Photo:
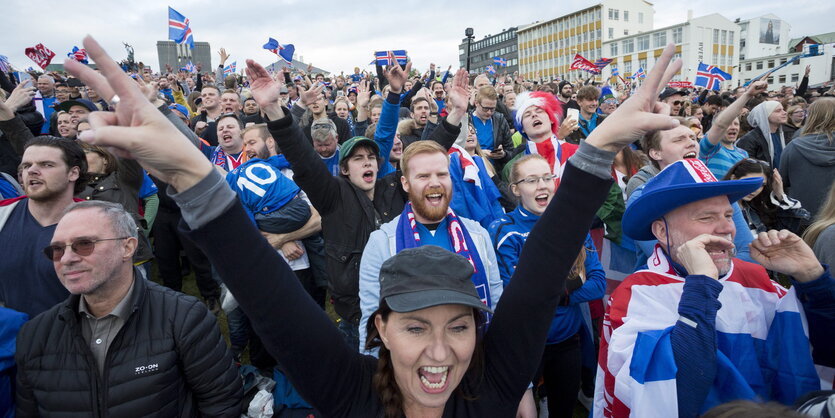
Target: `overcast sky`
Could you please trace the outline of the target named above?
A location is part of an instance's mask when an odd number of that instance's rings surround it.
[[[20,0],[4,0],[0,23],[5,36],[0,37],[0,54],[8,56],[13,65],[25,68],[35,64],[24,55],[25,48],[41,42],[57,54],[53,62],[58,63],[88,33],[97,38],[116,60],[127,57],[122,41],[133,45],[137,59],[158,70],[156,41],[167,39],[167,9],[169,5],[190,19],[195,41],[209,41],[213,52],[213,64],[217,64],[217,50],[224,46],[241,69],[247,57],[265,64],[275,61],[275,55],[261,48],[270,35],[282,43],[293,43],[296,48],[296,58],[333,72],[351,72],[354,65],[363,68],[371,61],[375,50],[406,49],[417,67],[425,71],[431,61],[444,68],[458,62],[458,46],[466,27],[474,27],[476,40],[505,28],[553,18],[598,3],[593,0],[503,0],[483,0],[476,2],[453,2],[429,0],[369,1],[339,2],[292,0],[213,2],[202,0],[185,0],[166,2],[156,0],[122,1],[78,0],[46,3]],[[655,28],[663,27],[684,21],[689,7],[696,17],[717,12],[732,20],[738,17],[745,19],[773,12],[791,25],[791,37],[824,33],[834,30],[830,19],[835,13],[835,2],[814,0],[735,2],[724,0],[657,0],[655,4]]]

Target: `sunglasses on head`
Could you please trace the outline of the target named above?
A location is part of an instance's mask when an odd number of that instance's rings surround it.
[[[126,239],[131,237],[120,237],[118,238],[101,239],[81,238],[76,240],[69,244],[57,245],[59,244],[54,244],[47,246],[42,250],[48,259],[55,262],[60,261],[64,254],[67,247],[71,247],[72,251],[80,256],[89,256],[94,251],[96,242]]]

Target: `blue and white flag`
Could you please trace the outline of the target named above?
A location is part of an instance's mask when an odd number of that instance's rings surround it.
[[[223,71],[224,75],[233,74],[236,72],[236,61],[233,62],[225,67]]]
[[[486,65],[486,71],[491,74],[495,74],[496,72],[496,71],[492,65],[488,65],[487,67]]]
[[[196,68],[190,60],[185,66],[183,69],[188,72],[192,73],[196,72]]]
[[[281,44],[274,38],[270,37],[267,43],[263,45],[263,48],[268,50],[274,53],[289,63],[292,63],[294,54],[295,48],[293,44]]]
[[[507,67],[507,61],[505,58],[499,57],[494,57],[494,64],[503,67]]]
[[[712,90],[719,90],[721,85],[721,81],[726,81],[732,79],[731,75],[714,66],[701,63],[699,63],[696,77],[694,83],[695,86],[700,86]]]
[[[633,79],[641,78],[645,78],[646,76],[646,74],[643,68],[642,67],[638,67],[640,68],[630,77]]]
[[[9,61],[8,62],[8,57],[3,55],[0,55],[0,71],[4,72],[8,72],[11,71],[11,65]]]
[[[620,76],[619,71],[617,67],[613,66],[611,69],[611,74],[613,77],[617,76],[618,77]]]
[[[179,44],[188,44],[191,49],[194,49],[194,44],[192,32],[189,25],[189,20],[184,16],[169,6],[169,39]]]

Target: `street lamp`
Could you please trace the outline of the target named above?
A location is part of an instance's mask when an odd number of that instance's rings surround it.
[[[466,28],[465,31],[465,35],[467,39],[467,46],[466,69],[469,74],[470,68],[470,58],[471,42],[474,37],[473,34],[474,33],[473,28]]]

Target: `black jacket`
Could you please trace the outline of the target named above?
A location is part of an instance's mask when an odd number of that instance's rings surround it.
[[[131,313],[108,350],[104,373],[100,375],[94,358],[82,336],[80,315],[78,311],[80,296],[74,294],[66,301],[39,315],[24,325],[17,338],[16,362],[18,367],[16,402],[17,417],[51,416],[74,417],[185,417],[208,416],[239,417],[243,392],[242,384],[230,352],[220,332],[215,318],[201,302],[194,298],[142,279],[136,278],[131,303]]]
[[[584,130],[588,130],[588,123],[581,117],[578,123],[578,129],[570,134],[565,138],[566,142],[573,143],[571,144],[579,145],[580,141],[587,137]],[[603,121],[605,120],[606,116],[598,113],[598,118],[596,123],[596,127],[600,126]]]
[[[402,189],[399,175],[390,175],[376,181],[373,201],[345,177],[331,175],[320,156],[316,153],[309,141],[304,140],[304,133],[288,111],[283,119],[267,122],[270,132],[294,170],[294,181],[307,195],[311,203],[321,215],[328,274],[330,279],[328,287],[333,299],[335,312],[343,319],[358,324],[361,316],[358,293],[359,269],[362,253],[371,233],[381,225],[400,215],[407,200],[407,195]],[[437,129],[433,139],[449,149],[461,129],[443,122],[444,129]]]
[[[501,167],[513,158],[517,153],[513,145],[512,135],[510,131],[510,127],[507,122],[503,114],[499,112],[494,112],[491,117],[493,129],[493,151],[500,145],[505,152],[505,157],[499,160],[492,160],[497,167]],[[469,118],[469,122],[472,124],[475,117],[471,112]]]

